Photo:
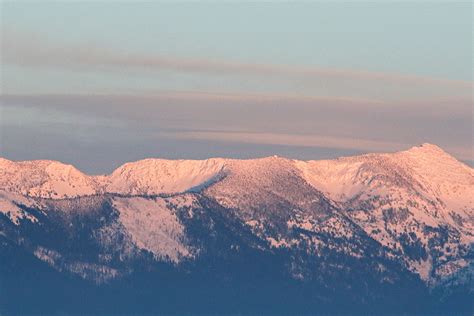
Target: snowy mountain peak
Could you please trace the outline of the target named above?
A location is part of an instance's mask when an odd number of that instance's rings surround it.
[[[151,195],[163,193],[177,193],[186,191],[213,181],[218,178],[224,167],[224,159],[217,159],[197,160],[178,160],[146,159],[135,162],[127,163],[116,169],[111,175],[106,177],[103,182],[105,192],[135,195]]]
[[[456,160],[455,158],[438,146],[433,144],[428,143],[424,143],[418,146],[415,146],[407,150],[402,152],[410,153],[413,157],[425,157],[429,156],[435,159],[443,159]]]
[[[46,160],[24,161],[16,162],[3,159],[0,162],[0,188],[7,191],[18,193],[28,196],[46,198],[67,198],[95,194],[97,191],[97,186],[92,177],[85,175],[73,166],[56,161]]]
[[[444,152],[444,150],[438,146],[434,144],[428,143],[422,143],[421,145],[412,147],[412,150],[420,149],[425,151],[428,152]]]
[[[378,196],[395,200],[401,205],[408,199],[418,200],[420,199],[451,211],[462,212],[466,216],[470,216],[466,212],[473,212],[474,169],[460,162],[437,146],[429,144],[424,144],[405,151],[387,154],[373,154],[329,160],[302,162],[295,162],[306,181],[335,200],[343,203],[357,199],[365,199]]]

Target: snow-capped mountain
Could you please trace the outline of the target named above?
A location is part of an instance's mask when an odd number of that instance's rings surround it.
[[[171,193],[179,193],[188,191],[215,180],[223,169],[225,161],[222,159],[211,159],[199,161],[185,160],[175,160],[147,159],[141,161],[125,164],[114,171],[110,176],[102,177],[100,182],[103,187],[103,191],[110,193],[116,193],[128,195],[151,195]]]
[[[332,303],[344,296],[344,304],[356,304],[363,311],[380,301],[397,306],[400,300],[409,305],[423,300],[440,309],[444,301],[465,303],[458,311],[472,311],[467,302],[473,298],[474,186],[474,170],[451,156],[435,145],[424,144],[402,152],[366,155],[319,161],[302,161],[276,157],[246,160],[225,159],[191,160],[148,159],[125,164],[109,175],[88,176],[72,166],[52,161],[15,162],[0,158],[0,243],[3,260],[8,263],[0,272],[7,281],[13,270],[26,265],[45,271],[65,282],[71,277],[99,289],[117,285],[125,294],[123,285],[154,277],[156,282],[139,283],[141,287],[157,290],[170,289],[174,281],[191,288],[200,287],[203,279],[210,283],[206,289],[226,301],[237,294],[231,288],[242,290],[239,297],[249,304],[263,304],[284,292],[301,304],[301,313],[308,313],[312,304],[325,305],[331,312]],[[251,288],[260,293],[250,298],[247,293]],[[218,311],[206,305],[204,313]],[[17,282],[13,279],[9,285],[15,288]]]
[[[314,161],[298,163],[307,181],[333,199],[341,208],[346,210],[348,215],[373,238],[383,245],[403,254],[410,268],[417,272],[426,281],[443,277],[469,265],[469,261],[462,258],[467,255],[474,240],[474,170],[450,156],[439,147],[429,144],[424,144],[406,151],[390,154],[372,154],[329,161]],[[436,243],[445,234],[443,244]]]
[[[97,194],[98,187],[94,177],[90,177],[84,174],[71,165],[67,165],[56,161],[43,160],[33,161],[15,162],[0,158],[0,188],[6,191],[17,193],[30,197],[53,198],[57,199]]]

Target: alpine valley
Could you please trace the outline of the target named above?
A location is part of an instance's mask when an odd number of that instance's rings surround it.
[[[109,175],[89,176],[69,165],[54,161],[12,161],[0,158],[0,315],[36,314],[257,314],[284,315],[317,314],[474,314],[474,169],[460,162],[435,145],[425,144],[401,152],[381,154],[369,154],[332,160],[302,161],[278,157],[244,160],[214,158],[206,160],[174,160],[148,159],[124,164]]]

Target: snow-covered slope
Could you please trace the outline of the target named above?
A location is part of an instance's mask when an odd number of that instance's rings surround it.
[[[72,166],[55,161],[45,160],[15,162],[6,159],[0,158],[0,189],[7,191],[21,194],[26,196],[57,199],[60,198],[70,198],[80,196],[96,194],[98,187],[93,177],[87,176]]]
[[[4,191],[0,189],[0,214],[6,215],[15,225],[19,225],[21,220],[26,219],[36,223],[37,220],[34,216],[26,212],[19,205],[30,207],[34,207],[38,205],[30,199],[19,194]]]
[[[182,201],[174,201],[158,198],[147,198],[138,197],[126,198],[114,197],[112,201],[113,207],[118,211],[119,217],[119,222],[124,226],[127,233],[137,247],[151,252],[156,258],[177,263],[183,258],[192,257],[192,250],[186,244],[184,228],[173,211],[174,207]],[[182,197],[181,200],[185,199],[188,200],[193,197]]]
[[[151,159],[146,159],[139,161],[125,164],[117,169],[110,176],[102,177],[102,183],[106,192],[133,195],[154,195],[164,193],[178,193],[187,191],[212,182],[217,179],[224,166],[224,159],[194,160],[173,160]]]
[[[408,267],[419,274],[423,279],[442,278],[446,272],[463,268],[468,264],[463,258],[468,255],[470,246],[474,241],[474,173],[473,169],[458,161],[435,145],[425,144],[405,151],[391,154],[374,154],[323,161],[296,162],[297,166],[308,183],[328,196],[370,236],[385,246],[402,255]]]
[[[369,195],[375,192],[380,194],[393,187],[422,192],[425,198],[438,200],[446,206],[454,210],[465,211],[474,208],[474,196],[472,190],[474,186],[474,170],[451,156],[435,145],[429,144],[424,144],[405,151],[388,154],[373,154],[351,157],[346,157],[333,160],[309,161],[297,161],[296,165],[301,171],[305,179],[312,185],[327,194],[336,201],[347,201],[363,194]]]
[[[372,200],[387,207],[405,207],[412,211],[422,221],[427,224],[436,225],[440,222],[455,226],[466,231],[471,239],[474,228],[474,170],[451,156],[435,145],[425,144],[405,151],[389,154],[373,154],[322,161],[295,162],[297,166],[308,183],[341,205],[354,206],[362,201],[368,202]]]
[[[219,178],[223,169],[225,160],[221,159],[195,160],[177,160],[147,159],[122,165],[111,174],[103,176],[90,176],[83,173],[72,166],[55,161],[44,160],[16,162],[0,158],[0,189],[21,194],[26,196],[56,199],[70,198],[105,193],[115,193],[125,195],[151,195],[177,193],[193,190],[197,190],[202,186],[206,186]]]
[[[472,211],[474,206],[472,190],[474,183],[474,173],[473,169],[458,161],[435,145],[425,144],[403,152],[384,154],[372,154],[331,160],[309,161],[290,160],[274,156],[260,159],[238,160],[216,158],[204,160],[181,160],[147,159],[122,165],[109,175],[99,176],[88,176],[72,166],[55,161],[43,160],[16,162],[0,158],[0,189],[33,197],[54,198],[64,198],[89,195],[100,193],[116,193],[126,195],[152,195],[183,192],[202,188],[220,180],[230,173],[242,179],[257,176],[266,186],[271,185],[271,178],[283,168],[288,172],[299,172],[308,183],[325,194],[334,201],[345,202],[361,195],[380,194],[393,188],[401,188],[422,193],[424,198],[433,200],[454,211],[464,213]]]

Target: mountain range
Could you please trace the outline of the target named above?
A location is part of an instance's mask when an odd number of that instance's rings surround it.
[[[237,314],[473,314],[474,288],[474,169],[462,163],[435,145],[423,144],[401,152],[371,154],[327,160],[301,161],[276,156],[249,160],[215,158],[204,160],[179,160],[147,159],[124,164],[108,175],[90,176],[67,164],[46,160],[16,162],[0,158],[0,313],[7,314]]]

